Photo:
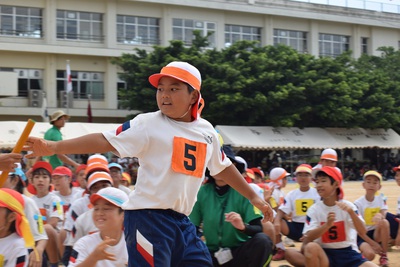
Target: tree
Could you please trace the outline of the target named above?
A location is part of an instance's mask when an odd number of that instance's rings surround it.
[[[399,131],[400,109],[400,80],[399,65],[400,53],[388,48],[380,48],[383,53],[381,57],[363,55],[359,60],[352,59],[350,51],[336,58],[323,57],[319,58],[306,54],[301,54],[286,46],[268,46],[260,47],[256,42],[240,41],[220,51],[213,49],[207,49],[207,36],[202,37],[199,32],[194,32],[195,38],[191,47],[185,47],[181,41],[171,41],[168,47],[155,46],[151,53],[138,49],[132,54],[125,54],[113,61],[124,70],[120,77],[127,81],[128,89],[123,94],[124,104],[132,109],[137,109],[145,112],[157,110],[154,90],[148,81],[148,76],[158,71],[169,62],[175,60],[186,61],[196,66],[202,74],[202,88],[201,93],[206,103],[202,116],[215,125],[259,125],[297,127],[336,127],[393,128]]]

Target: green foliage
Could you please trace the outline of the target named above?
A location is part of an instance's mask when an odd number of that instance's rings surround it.
[[[306,54],[300,54],[286,46],[271,46],[259,47],[256,42],[243,41],[237,42],[222,50],[206,49],[208,44],[207,36],[201,36],[200,32],[194,32],[195,38],[191,47],[187,47],[180,41],[171,41],[168,47],[155,46],[153,52],[149,53],[144,50],[137,49],[131,54],[125,54],[113,60],[123,71],[120,77],[128,83],[128,89],[120,92],[126,107],[145,112],[157,110],[154,88],[148,83],[148,76],[159,72],[162,67],[174,60],[186,61],[196,66],[202,74],[202,97],[206,100],[202,116],[213,124],[297,127],[336,127],[393,128],[400,131],[400,52],[388,47],[379,48],[382,53],[381,57],[364,55],[355,61],[349,51],[336,58],[324,57],[319,58]]]

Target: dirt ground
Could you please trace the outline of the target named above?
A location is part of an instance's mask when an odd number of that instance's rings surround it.
[[[381,192],[385,194],[387,198],[388,211],[392,213],[396,213],[397,199],[400,195],[400,188],[394,180],[387,181],[383,181]],[[358,181],[350,182],[348,181],[344,183],[344,189],[345,199],[350,201],[354,201],[365,193],[364,189],[362,187],[362,181]],[[400,267],[400,248],[392,247],[388,254],[389,261],[390,267]],[[282,265],[291,265],[286,261],[274,261],[269,265],[272,267],[278,267]],[[286,193],[296,188],[297,183],[288,183],[288,185],[282,190]],[[378,264],[379,260],[379,256],[375,256],[374,263]],[[300,243],[296,243],[296,248],[300,248]]]

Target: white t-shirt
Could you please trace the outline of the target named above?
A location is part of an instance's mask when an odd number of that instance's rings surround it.
[[[349,230],[355,228],[352,220],[348,212],[342,210],[336,205],[332,206],[328,206],[323,203],[323,201],[319,201],[310,207],[307,213],[307,219],[303,230],[303,234],[305,234],[309,231],[315,229],[319,227],[323,224],[327,222],[328,212],[334,212],[336,216],[335,221],[333,226],[328,230],[320,237],[315,240],[315,242],[319,243],[322,248],[345,248],[353,245],[354,240],[353,239],[352,232]],[[363,222],[362,218],[359,214],[356,206],[352,203],[346,200],[340,200],[350,206],[356,213]]]
[[[357,199],[354,203],[357,207],[361,215],[365,221],[367,231],[369,231],[375,229],[375,225],[372,219],[375,215],[377,213],[381,212],[381,210],[385,210],[389,209],[382,197],[382,195],[377,195],[379,196],[374,196],[374,200],[371,202],[366,199],[365,196],[363,196]]]
[[[24,239],[15,233],[13,233],[6,237],[0,239],[0,266],[5,267],[13,267],[17,266],[20,267],[24,267],[28,266],[28,251],[25,247]]]
[[[139,115],[132,120],[126,122],[116,130],[102,133],[105,137],[116,150],[119,157],[139,157],[140,166],[135,190],[130,193],[129,200],[122,207],[127,210],[148,209],[171,209],[189,216],[196,201],[197,194],[204,178],[206,168],[210,169],[210,175],[214,176],[231,165],[231,161],[221,151],[217,132],[209,122],[201,118],[191,122],[182,122],[170,119],[159,111]]]
[[[74,201],[73,202],[70,207],[67,213],[66,214],[66,219],[64,225],[64,229],[68,231],[71,231],[73,227],[75,220],[82,214],[91,208],[92,206],[90,203],[89,195],[85,195],[85,196],[78,199]]]
[[[132,190],[127,187],[121,184],[120,184],[118,188],[119,189],[124,192],[129,196],[129,195],[131,191]]]
[[[41,227],[38,222],[40,213],[39,209],[33,199],[24,195],[22,195],[23,198],[25,202],[24,209],[25,215],[29,222],[32,234],[33,234],[35,242],[36,241],[43,240],[47,240],[48,238],[44,228]]]
[[[61,204],[61,200],[58,196],[51,192],[46,195],[46,196],[39,198],[36,195],[32,196],[33,201],[34,200],[42,215],[46,216],[46,221],[48,222],[50,218],[55,217],[62,221],[63,219],[63,212]]]
[[[98,228],[95,225],[93,221],[93,209],[90,209],[78,217],[75,223],[72,231],[73,235],[73,242],[72,244],[76,243],[77,241],[78,240],[84,236],[98,232]]]
[[[256,184],[252,183],[249,183],[249,186],[254,190],[256,194],[260,196],[261,199],[264,199],[264,191],[261,187]]]
[[[314,203],[319,202],[321,198],[317,192],[316,188],[310,188],[308,191],[304,192],[299,189],[296,189],[289,192],[284,199],[284,203],[280,205],[279,210],[282,210],[286,214],[291,214],[292,222],[305,223],[306,221],[306,215],[308,210]]]
[[[84,236],[76,242],[73,248],[68,266],[72,267],[76,266],[85,260],[103,240],[100,236],[100,231],[91,235]],[[116,261],[102,260],[97,262],[96,267],[126,267],[128,262],[128,254],[124,235],[123,233],[118,243],[114,246],[109,246],[106,251],[115,255]]]

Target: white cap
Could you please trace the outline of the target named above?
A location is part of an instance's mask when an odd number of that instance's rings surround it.
[[[326,160],[337,161],[338,159],[336,151],[333,149],[329,148],[324,150],[323,151],[321,154],[320,160],[324,159]]]
[[[239,156],[235,156],[235,160],[239,163],[244,165],[244,170],[248,169],[248,167],[247,163],[243,158]]]
[[[117,188],[111,187],[107,187],[109,188],[103,188],[101,189],[96,193],[90,196],[90,200],[91,204],[94,204],[97,200],[101,198],[105,200],[118,207],[121,207],[123,203],[127,201],[128,199],[128,195],[123,191]]]

